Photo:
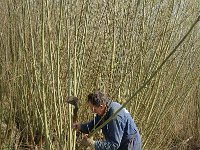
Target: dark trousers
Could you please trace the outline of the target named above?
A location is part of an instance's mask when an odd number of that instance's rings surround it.
[[[136,134],[138,135],[133,138],[129,139],[128,139],[122,142],[119,148],[117,149],[120,150],[141,150],[141,144],[142,146],[141,142],[141,138],[139,134]]]

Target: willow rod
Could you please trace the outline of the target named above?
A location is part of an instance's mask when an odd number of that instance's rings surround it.
[[[58,27],[59,25],[58,33],[58,37],[57,54],[57,58],[56,62],[57,66],[57,90],[58,106],[58,110],[57,110],[59,113],[58,112],[59,120],[60,121],[58,125],[60,126],[56,128],[58,128],[59,129],[58,134],[59,137],[58,137],[60,141],[59,144],[59,148],[62,149],[62,145],[64,141],[65,144],[65,141],[61,138],[63,137],[61,137],[63,128],[62,115],[61,97],[60,84],[60,54],[61,42],[62,26],[62,20],[63,14],[62,10],[63,4],[63,0],[61,0],[59,4],[59,20]]]
[[[42,56],[42,66],[41,70],[42,70],[41,78],[42,82],[42,94],[43,110],[44,115],[43,113],[43,115],[45,132],[46,148],[48,150],[52,149],[51,148],[51,144],[49,138],[49,132],[47,120],[47,111],[46,102],[46,98],[44,90],[45,90],[44,87],[44,75],[45,59],[45,45],[44,47],[45,41],[45,4],[44,0],[42,0],[41,17],[41,40]]]

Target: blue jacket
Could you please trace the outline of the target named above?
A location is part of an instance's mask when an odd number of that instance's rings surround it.
[[[141,140],[140,135],[136,126],[133,119],[128,111],[124,108],[117,114],[115,118],[114,118],[106,125],[102,128],[102,133],[104,134],[105,140],[103,141],[95,141],[95,150],[141,150]],[[100,125],[113,114],[116,110],[120,108],[122,106],[118,103],[114,102],[109,102],[108,105],[108,109],[105,115],[101,121],[101,117],[102,116],[96,115],[95,119],[83,124],[81,124],[81,130],[82,132],[87,134],[93,129],[96,124],[98,124],[97,127]]]

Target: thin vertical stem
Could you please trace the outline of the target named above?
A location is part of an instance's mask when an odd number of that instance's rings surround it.
[[[42,55],[41,76],[42,86],[41,84],[42,88],[42,96],[43,110],[43,114],[44,124],[45,132],[46,148],[49,150],[51,150],[51,146],[49,138],[48,122],[47,119],[47,112],[46,101],[45,90],[44,86],[45,87],[44,77],[45,73],[45,45],[44,35],[45,29],[45,0],[42,0],[42,9],[41,14],[42,12],[41,28],[42,26],[41,33],[41,43],[42,51]]]

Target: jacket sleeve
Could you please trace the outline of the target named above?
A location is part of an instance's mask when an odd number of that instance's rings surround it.
[[[117,150],[120,146],[120,145],[124,131],[125,125],[123,122],[121,117],[119,116],[117,116],[112,120],[105,126],[106,130],[106,138],[105,136],[106,140],[104,141],[95,141],[95,150]]]
[[[90,134],[89,133],[95,126],[98,122],[99,122],[100,118],[99,116],[94,116],[96,117],[92,120],[88,122],[81,124],[80,129],[80,131],[86,134]],[[97,128],[99,126],[98,124]]]

